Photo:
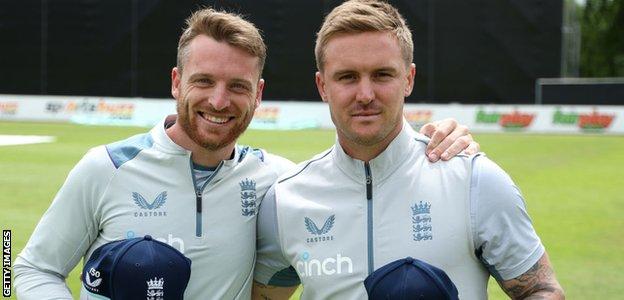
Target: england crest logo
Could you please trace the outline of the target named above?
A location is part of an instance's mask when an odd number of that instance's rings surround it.
[[[414,241],[431,240],[433,239],[432,232],[431,217],[430,212],[431,208],[431,204],[427,202],[420,201],[419,203],[414,204],[414,206],[411,206],[412,212],[412,223],[413,239]]]
[[[247,178],[239,183],[241,189],[241,207],[243,216],[252,216],[256,214],[256,182]]]
[[[156,278],[152,279],[151,279],[145,283],[147,283],[146,299],[149,300],[163,300],[164,298],[164,278]]]

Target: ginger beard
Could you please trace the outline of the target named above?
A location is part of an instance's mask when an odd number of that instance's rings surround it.
[[[206,120],[199,120],[198,118],[203,118],[198,111],[194,110],[190,105],[190,100],[186,97],[181,101],[177,101],[177,112],[178,114],[177,121],[193,142],[205,149],[213,151],[218,150],[236,141],[247,128],[252,120],[256,105],[253,100],[247,112],[231,111],[233,107],[228,108],[226,112],[229,115],[234,115],[237,117],[232,117],[220,128],[211,128],[208,126],[203,126],[199,123],[210,122]],[[204,109],[204,111],[208,111],[212,115],[221,115],[225,112]],[[226,123],[234,122],[232,125]]]

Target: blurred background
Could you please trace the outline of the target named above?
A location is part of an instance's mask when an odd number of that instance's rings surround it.
[[[407,20],[415,41],[414,61],[418,70],[414,92],[406,100],[404,116],[416,128],[427,122],[452,117],[469,127],[485,153],[507,171],[522,191],[534,225],[548,251],[560,281],[569,299],[621,299],[624,294],[624,172],[624,0],[391,0]],[[166,114],[175,113],[175,104],[170,94],[170,71],[175,64],[177,43],[186,17],[199,7],[210,6],[243,14],[262,30],[269,52],[263,76],[267,82],[263,101],[240,143],[254,145],[300,163],[333,144],[335,138],[327,108],[320,100],[314,82],[314,39],[325,14],[342,1],[316,0],[165,1],[161,0],[0,0],[0,172],[0,228],[12,231],[12,261],[17,256],[74,164],[91,148],[146,131]],[[76,299],[80,288],[80,263],[66,279]],[[507,298],[493,279],[488,293],[493,300]]]
[[[196,8],[208,5],[245,15],[263,31],[269,51],[264,76],[267,82],[265,99],[282,100],[316,101],[318,97],[312,77],[316,70],[313,53],[315,36],[324,15],[341,2],[334,0],[316,1],[258,0],[220,1],[94,0],[28,1],[0,1],[0,34],[3,46],[0,50],[0,68],[4,70],[0,84],[0,94],[107,96],[161,98],[169,98],[170,70],[175,64],[177,42],[185,18]],[[415,44],[414,59],[418,69],[417,86],[407,102],[448,103],[534,103],[537,78],[570,77],[624,77],[624,6],[620,0],[464,0],[401,0],[391,2],[402,12],[412,30]],[[561,88],[558,99],[546,99],[545,103],[588,104],[624,104],[624,93],[618,88],[591,102]]]

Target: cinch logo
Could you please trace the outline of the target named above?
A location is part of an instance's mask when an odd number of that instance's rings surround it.
[[[485,112],[483,109],[479,109],[476,116],[476,123],[490,124],[494,124],[498,123],[505,129],[521,129],[530,126],[532,122],[535,117],[535,114],[525,113],[515,110],[510,113],[503,114],[495,112],[489,113]]]
[[[184,254],[185,250],[185,244],[183,239],[178,237],[173,236],[173,234],[168,234],[167,238],[161,237],[154,237],[154,239],[167,244],[175,248],[183,254]],[[126,233],[126,238],[130,239],[136,237],[136,233],[132,230],[128,230]]]
[[[329,241],[334,239],[333,235],[327,236],[326,234],[333,228],[335,220],[335,215],[330,215],[325,221],[323,227],[319,229],[315,222],[311,219],[307,217],[304,218],[304,223],[307,231],[314,235],[318,235],[315,237],[311,237],[306,239],[306,243]]]
[[[602,130],[609,127],[615,118],[615,114],[601,114],[595,109],[590,113],[583,114],[573,113],[575,112],[566,113],[562,112],[560,108],[558,108],[553,115],[553,124],[572,125],[576,125],[583,130],[590,131]]]
[[[353,263],[350,257],[342,256],[340,253],[336,255],[336,259],[332,257],[321,260],[311,258],[309,252],[305,252],[299,256],[301,259],[296,262],[296,267],[299,274],[304,277],[340,274],[344,272],[351,274],[353,272]]]
[[[134,213],[134,217],[154,217],[167,216],[167,211],[155,211],[159,208],[164,205],[167,199],[167,192],[163,190],[150,204],[139,192],[133,192],[132,195],[133,200],[137,206],[146,211],[139,211]]]

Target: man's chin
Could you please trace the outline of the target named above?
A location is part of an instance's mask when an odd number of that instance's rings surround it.
[[[379,143],[383,140],[383,136],[379,133],[377,132],[373,133],[369,132],[352,132],[350,135],[352,141],[362,146],[374,146],[374,145]]]
[[[205,149],[212,151],[216,151],[233,144],[245,130],[249,124],[248,122],[246,126],[242,126],[242,124],[231,126],[226,126],[226,128],[220,128],[216,130],[207,130],[196,125],[192,130],[190,137],[195,143]]]
[[[207,134],[198,134],[196,131],[195,134],[191,137],[195,143],[205,149],[212,151],[216,151],[233,144],[242,133],[234,132],[229,132],[226,134],[213,134],[215,133]]]
[[[209,139],[211,140],[203,139],[195,142],[203,148],[212,151],[216,151],[222,149],[227,146],[231,144],[234,140],[235,139],[229,138],[225,139],[215,140]]]

